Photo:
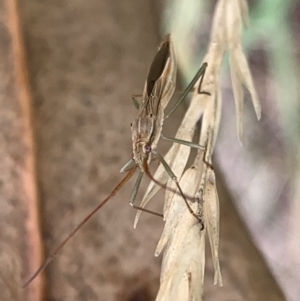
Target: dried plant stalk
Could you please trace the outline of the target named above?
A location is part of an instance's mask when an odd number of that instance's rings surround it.
[[[214,170],[211,166],[211,160],[219,128],[222,102],[219,82],[221,71],[221,66],[225,52],[229,50],[231,76],[236,107],[238,140],[242,143],[243,129],[243,84],[249,90],[258,120],[261,115],[261,107],[254,86],[249,67],[241,46],[242,24],[248,24],[248,8],[245,0],[219,0],[216,5],[209,46],[203,61],[208,63],[208,67],[200,89],[211,95],[197,93],[200,82],[196,83],[190,106],[187,111],[177,133],[175,138],[191,141],[197,121],[202,116],[202,125],[199,140],[199,144],[206,147],[206,151],[199,150],[193,165],[182,175],[190,152],[189,147],[174,143],[170,150],[165,157],[171,168],[177,177],[181,177],[180,184],[185,193],[195,195],[195,202],[188,201],[195,213],[201,215],[204,221],[205,229],[201,232],[201,226],[195,218],[189,212],[182,199],[171,191],[166,191],[165,198],[164,213],[165,227],[155,253],[156,257],[164,250],[163,263],[161,273],[160,288],[156,300],[160,301],[173,300],[202,300],[205,259],[205,234],[208,233],[215,272],[214,283],[222,286],[222,280],[219,263],[218,249],[219,241],[219,201]],[[162,166],[159,167],[154,176],[159,182],[166,183],[170,187],[175,188],[173,181],[166,174]],[[140,206],[144,207],[160,188],[151,182]],[[140,213],[138,213],[135,222],[136,226]],[[176,36],[172,39],[176,42]]]

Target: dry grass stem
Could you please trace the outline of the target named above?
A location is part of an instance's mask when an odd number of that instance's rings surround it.
[[[205,259],[205,234],[208,233],[215,272],[214,283],[222,285],[218,251],[219,241],[219,201],[214,170],[211,166],[211,160],[220,124],[222,99],[220,85],[221,66],[225,52],[229,50],[231,76],[236,107],[238,140],[242,142],[243,130],[243,84],[249,90],[258,120],[261,115],[261,107],[254,86],[247,61],[242,49],[241,39],[243,23],[248,25],[248,10],[246,0],[219,0],[216,6],[208,49],[203,61],[209,63],[200,90],[211,93],[209,95],[197,93],[199,82],[195,85],[194,93],[191,102],[177,133],[175,138],[191,141],[197,121],[202,117],[202,126],[198,144],[205,147],[205,151],[199,150],[193,165],[184,172],[185,167],[190,153],[190,147],[174,143],[165,158],[178,179],[184,192],[189,195],[195,195],[195,201],[188,201],[195,213],[201,216],[204,222],[205,229],[201,231],[201,225],[190,212],[180,196],[170,191],[166,191],[165,195],[164,212],[165,227],[155,253],[157,257],[164,249],[160,288],[156,300],[161,301],[172,300],[202,300]],[[159,182],[166,183],[170,187],[175,188],[174,183],[165,172],[163,166],[159,166],[154,176]],[[140,206],[144,207],[160,188],[151,182]],[[141,213],[138,211],[135,222],[135,227]],[[173,38],[176,46],[176,34]]]

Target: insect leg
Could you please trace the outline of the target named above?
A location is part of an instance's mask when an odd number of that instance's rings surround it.
[[[192,142],[179,139],[169,137],[165,137],[165,136],[161,134],[162,139],[176,143],[181,144],[204,151],[205,151],[203,159],[203,161],[210,169],[214,170],[213,165],[209,162],[206,159],[206,147],[200,145]]]
[[[135,161],[132,159],[131,159],[121,168],[120,173],[123,173],[130,170],[130,169],[134,167],[134,165],[136,165]]]
[[[185,195],[184,194],[175,175],[167,163],[164,159],[159,153],[155,152],[155,154],[163,165],[166,171],[170,177],[175,183],[180,193],[180,194],[184,200],[187,207],[189,211],[199,222],[202,226],[203,228],[203,222],[201,218],[196,214],[190,206]]]
[[[175,138],[167,137],[162,134],[161,135],[162,139],[176,143],[185,145],[190,147],[193,148],[199,149],[204,151],[205,149],[205,147],[195,143],[192,143],[192,142],[179,139]]]
[[[144,174],[144,172],[142,171],[140,171],[137,178],[136,182],[134,186],[130,201],[130,205],[135,209],[143,211],[160,217],[163,217],[163,215],[147,209],[134,205],[134,203],[136,199],[137,193],[139,189],[142,178]]]
[[[138,99],[137,101],[137,97],[142,97],[142,95],[132,95],[132,100],[134,105],[137,110],[139,109],[140,105]]]
[[[193,88],[196,83],[200,77],[202,77],[200,83],[198,91],[198,93],[203,94],[207,94],[211,95],[207,92],[201,92],[200,87],[202,83],[206,68],[207,68],[207,63],[203,63],[201,67],[195,76],[185,90],[182,95],[176,103],[170,112],[165,116],[164,120],[170,117],[170,116],[177,108],[185,98],[187,95]]]
[[[207,162],[206,156],[207,152],[207,148],[206,146],[203,157],[203,162],[212,170],[214,170],[214,168],[212,164],[212,162],[211,164],[208,160]]]
[[[138,108],[139,110],[140,105],[140,101],[137,99],[142,97],[142,95],[140,94],[134,94],[136,95],[132,95],[132,98],[133,104],[137,110]],[[175,91],[174,94],[180,94],[184,93],[184,91]],[[194,90],[194,86],[193,88],[188,92],[193,92]],[[207,94],[207,92],[200,92],[200,94],[204,93]]]

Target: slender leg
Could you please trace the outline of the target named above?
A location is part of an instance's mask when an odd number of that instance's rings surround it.
[[[163,215],[150,210],[148,210],[144,208],[134,205],[134,203],[136,199],[137,193],[139,189],[142,178],[144,174],[144,172],[142,171],[140,171],[137,178],[136,182],[134,186],[130,201],[130,205],[135,209],[143,211],[160,217],[163,217]]]
[[[137,101],[137,97],[141,97],[143,95],[132,95],[132,99],[133,103],[137,110],[139,109],[140,105],[138,99]]]
[[[132,159],[131,159],[121,168],[120,173],[123,173],[131,169],[131,167],[132,169],[134,165],[136,165],[135,161]]]
[[[182,95],[174,106],[172,110],[165,116],[164,120],[170,117],[170,116],[177,108],[185,98],[187,95],[193,88],[196,83],[200,77],[202,77],[200,83],[198,91],[198,93],[202,94],[206,94],[211,95],[207,92],[201,92],[200,87],[200,86],[202,83],[206,68],[207,68],[207,63],[203,63],[201,67],[195,76],[187,87]]]
[[[159,159],[163,165],[166,171],[170,177],[175,183],[179,191],[181,196],[182,196],[189,211],[199,222],[202,226],[203,229],[203,222],[201,218],[193,211],[188,202],[180,186],[176,176],[175,175],[167,163],[161,155],[156,152],[155,153],[155,154]]]
[[[162,139],[176,143],[185,145],[190,147],[193,148],[199,149],[204,151],[205,149],[205,147],[195,143],[192,143],[192,142],[179,139],[168,137],[167,137],[162,134],[161,135]]]
[[[137,110],[138,108],[139,110],[140,104],[139,105],[140,101],[136,98],[141,98],[142,96],[142,94],[134,94],[136,95],[132,95],[132,99],[133,103]],[[174,92],[175,96],[177,94],[181,94],[185,92],[183,91],[176,91]],[[194,91],[194,87],[193,86],[189,92],[193,92]],[[206,94],[210,94],[206,92],[201,92],[202,95],[202,93]]]
[[[214,168],[212,164],[206,160],[205,155],[203,158],[203,162],[212,170],[214,170]]]
[[[200,192],[196,193],[195,198],[197,200],[198,204],[198,208],[201,208],[198,210],[201,210],[199,214],[199,218],[201,219],[201,231],[204,230],[205,226],[204,227],[203,212],[203,198],[201,198],[200,194],[198,193]]]
[[[210,93],[205,91],[201,91],[201,88],[202,84],[206,69],[207,65],[206,66],[203,72],[202,76],[200,75],[201,77],[200,82],[198,86],[198,94],[201,94],[210,95]],[[204,64],[202,66],[200,69],[201,71],[201,68],[202,68]]]
[[[213,167],[212,163],[208,162],[206,159],[207,148],[206,147],[203,155],[203,161],[210,169],[214,171],[214,167]]]
[[[188,146],[192,148],[200,149],[200,150],[204,151],[203,161],[207,166],[213,170],[214,170],[213,165],[209,162],[207,161],[205,157],[206,157],[206,147],[200,145],[192,142],[179,139],[169,137],[165,137],[165,136],[161,134],[162,139],[176,143],[181,144]]]

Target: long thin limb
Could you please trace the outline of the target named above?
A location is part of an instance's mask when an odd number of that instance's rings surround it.
[[[187,87],[182,95],[174,106],[172,110],[165,116],[164,120],[165,120],[170,117],[170,116],[177,108],[185,98],[190,91],[191,91],[198,80],[202,75],[198,91],[198,93],[203,94],[207,94],[207,92],[202,91],[201,92],[200,87],[202,83],[206,68],[207,68],[207,63],[203,63],[203,64],[195,76]]]
[[[204,151],[205,149],[205,147],[195,143],[192,143],[192,142],[179,139],[175,138],[167,137],[162,134],[161,135],[162,139],[173,142],[180,144],[182,144],[190,147],[193,148],[199,149]]]
[[[205,91],[201,91],[202,84],[206,69],[207,65],[207,63],[204,63],[200,69],[200,70],[204,67],[203,73],[199,76],[201,76],[200,82],[198,86],[198,94],[203,94],[210,95],[210,93]],[[204,65],[204,64],[206,64],[205,68]]]
[[[192,148],[200,149],[200,150],[204,151],[203,161],[210,169],[214,170],[213,165],[209,162],[206,160],[206,156],[207,148],[198,144],[183,140],[169,137],[165,137],[162,133],[161,135],[162,139],[176,143],[181,144],[188,146]]]
[[[110,199],[116,195],[116,194],[123,186],[132,176],[136,169],[136,165],[135,167],[131,169],[127,175],[119,183],[107,197],[107,198],[102,201],[92,212],[88,214],[68,236],[61,242],[40,267],[25,283],[22,288],[24,288],[30,284],[49,264],[56,256],[61,250],[64,246],[77,232],[97,211],[107,203]]]
[[[139,109],[140,105],[140,101],[136,98],[141,98],[142,96],[142,94],[134,94],[136,95],[132,95],[132,97],[133,105],[137,108],[135,109]],[[177,94],[181,94],[185,92],[183,91],[176,91],[174,92],[175,96]],[[192,89],[188,92],[192,92],[194,91],[194,87],[192,87]],[[206,95],[206,92],[202,92],[200,93],[205,93]]]
[[[206,159],[207,155],[208,144],[206,144],[205,150],[203,156],[203,162],[212,170],[214,170],[214,168],[211,162],[210,162]]]
[[[131,159],[121,168],[120,173],[123,173],[130,170],[132,168],[133,168],[136,163],[135,163],[134,159]]]
[[[187,207],[189,211],[199,222],[202,226],[203,229],[203,222],[201,218],[193,211],[188,202],[187,199],[182,190],[177,179],[177,178],[167,163],[161,155],[156,152],[155,153],[155,154],[163,165],[166,171],[170,177],[175,183],[180,193],[180,194],[184,200]],[[154,180],[154,182],[162,187],[166,187],[166,185],[163,185],[158,181],[154,179],[149,171],[149,170],[146,159],[143,163],[143,166],[148,177],[150,177],[153,182]]]
[[[211,162],[210,164],[210,162],[206,160],[206,159],[204,154],[203,161],[211,170],[214,170],[214,168],[212,164]]]
[[[134,105],[137,110],[139,109],[140,105],[138,99],[137,101],[137,97],[141,97],[143,95],[132,95],[132,100]]]
[[[160,217],[163,217],[163,215],[147,209],[134,205],[134,203],[136,199],[137,193],[139,189],[142,178],[144,174],[144,172],[142,171],[140,171],[137,178],[136,182],[134,186],[130,201],[130,205],[135,209],[143,211]]]

